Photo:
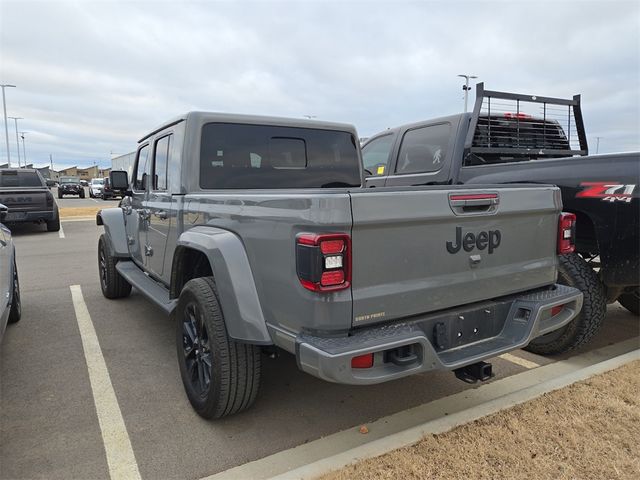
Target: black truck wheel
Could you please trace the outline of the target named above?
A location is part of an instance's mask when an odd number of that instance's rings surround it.
[[[8,319],[8,323],[17,323],[21,318],[21,304],[20,293],[19,280],[18,275],[17,266],[14,259],[13,291],[12,292],[12,302]]]
[[[59,192],[58,193],[58,198],[61,199],[63,198],[63,193]]]
[[[201,416],[208,419],[216,419],[243,411],[254,403],[259,388],[261,368],[260,350],[257,346],[236,342],[228,337],[213,277],[191,279],[183,288],[176,309],[176,342],[179,366],[182,379],[187,396],[194,410]]]
[[[633,291],[624,293],[618,298],[618,302],[625,308],[635,315],[639,315],[640,309],[640,288],[637,288]]]
[[[98,261],[100,282],[102,293],[106,298],[113,299],[125,297],[129,295],[132,287],[118,272],[115,267],[118,260],[110,254],[106,242],[105,236],[103,233],[100,237],[98,247]]]
[[[85,198],[85,193],[84,188],[80,191],[79,196],[79,198]]]
[[[60,221],[59,214],[60,213],[56,212],[56,219],[52,220],[46,222],[47,231],[50,232],[56,232],[60,230]]]
[[[533,353],[544,355],[555,355],[570,351],[588,342],[602,325],[606,314],[606,297],[604,287],[594,271],[580,256],[574,253],[560,256],[558,274],[558,283],[574,287],[580,290],[583,294],[583,304],[581,312],[567,326],[533,340],[525,349]]]

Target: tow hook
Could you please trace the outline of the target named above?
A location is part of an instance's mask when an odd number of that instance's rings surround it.
[[[483,382],[488,380],[494,376],[491,363],[481,361],[455,370],[454,371],[455,376],[466,383],[473,384],[479,381]]]

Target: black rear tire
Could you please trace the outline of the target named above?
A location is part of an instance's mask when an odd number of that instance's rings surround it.
[[[13,283],[12,302],[8,319],[8,323],[17,323],[21,318],[21,303],[19,281],[18,275],[17,266],[14,258],[14,270]]]
[[[623,293],[618,299],[618,302],[625,308],[629,311],[637,316],[640,315],[640,288],[636,288],[635,291]]]
[[[239,343],[229,338],[227,334],[224,318],[219,304],[215,282],[212,277],[191,279],[184,287],[180,295],[176,311],[176,342],[180,372],[187,396],[194,410],[201,416],[207,419],[217,419],[243,411],[253,404],[259,389],[261,370],[260,348],[254,345]]]
[[[48,233],[49,232],[58,232],[60,229],[60,221],[59,214],[56,210],[56,217],[54,220],[48,221],[46,223]]]
[[[574,253],[559,256],[558,283],[579,289],[583,294],[583,304],[581,312],[566,326],[535,339],[524,349],[540,355],[553,355],[565,353],[581,346],[588,342],[600,328],[606,315],[606,296],[604,286],[594,271],[579,255]]]
[[[129,295],[132,287],[119,273],[115,267],[118,260],[110,254],[107,244],[105,234],[101,234],[98,245],[98,260],[100,283],[102,292],[105,297],[111,299],[121,298]]]

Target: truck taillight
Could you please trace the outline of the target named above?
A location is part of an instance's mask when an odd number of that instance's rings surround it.
[[[296,267],[299,280],[303,287],[311,291],[326,292],[345,289],[350,286],[351,276],[351,243],[349,234],[309,234],[305,233],[297,236],[296,241]]]
[[[46,203],[47,207],[49,207],[53,206],[54,201],[53,196],[51,193],[52,192],[45,192],[47,193],[46,198]]]
[[[565,254],[574,252],[575,248],[575,230],[576,218],[575,214],[571,213],[562,212],[559,217],[558,238],[558,254]]]

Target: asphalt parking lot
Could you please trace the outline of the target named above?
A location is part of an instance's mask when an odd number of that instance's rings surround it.
[[[204,421],[193,412],[183,391],[177,365],[173,326],[166,316],[134,290],[129,298],[111,301],[101,295],[98,279],[96,244],[102,229],[92,221],[63,221],[64,237],[35,225],[15,226],[13,230],[17,252],[23,307],[22,321],[8,327],[0,352],[0,477],[5,478],[109,478],[110,474],[70,288],[79,285],[106,364],[142,479],[197,479],[428,402],[470,388],[449,373],[424,374],[377,386],[355,387],[326,383],[298,371],[293,357],[285,353],[276,359],[264,358],[262,387],[255,405],[245,413],[216,422]],[[610,305],[604,329],[584,351],[638,336],[638,319],[616,304]],[[511,356],[494,360],[497,379],[558,360],[517,351]],[[87,198],[68,197],[58,202],[60,206],[94,206],[98,201]]]

